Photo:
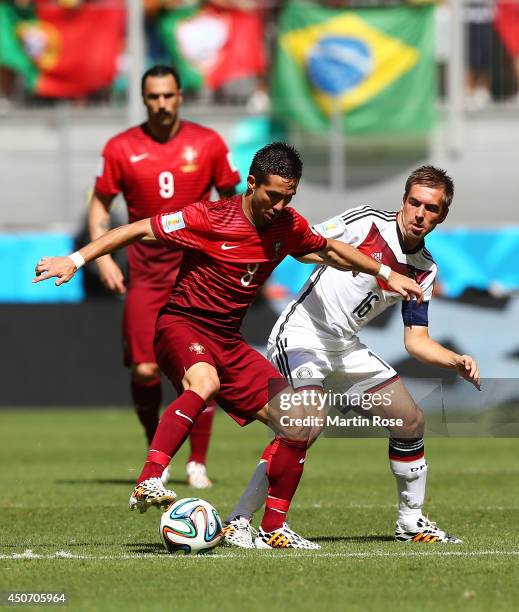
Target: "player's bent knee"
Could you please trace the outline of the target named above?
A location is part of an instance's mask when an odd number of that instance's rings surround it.
[[[322,408],[324,404],[321,399],[322,387],[307,387],[293,391],[288,389],[273,398],[254,416],[265,424],[281,437],[296,442],[304,442],[308,447],[318,438],[324,427],[326,415]]]
[[[423,432],[423,431],[425,424],[425,416],[422,410],[418,407],[417,406],[416,419],[416,428],[419,429]]]
[[[275,429],[276,433],[287,440],[295,442],[303,442],[308,446],[312,444],[322,431],[322,427],[315,425],[305,425],[292,423],[288,424],[281,420],[277,427]]]
[[[154,381],[154,379],[160,379],[160,370],[159,366],[155,363],[140,363],[132,365],[132,377],[137,381],[143,383],[149,383]]]
[[[191,386],[191,390],[195,391],[199,395],[208,401],[214,398],[218,393],[220,389],[220,384],[218,378],[214,379],[208,379],[197,385],[196,388],[192,387]]]
[[[220,389],[220,381],[217,373],[214,367],[207,364],[197,364],[198,367],[189,369],[182,382],[184,389],[188,389],[194,392],[207,401],[209,401],[217,395]]]
[[[411,416],[409,420],[408,426],[409,432],[419,436],[423,434],[425,419],[423,412],[417,405],[416,409]]]
[[[390,428],[391,436],[398,438],[418,438],[423,436],[425,424],[425,418],[422,410],[417,405],[414,410],[408,415],[402,419],[403,423],[400,427]]]

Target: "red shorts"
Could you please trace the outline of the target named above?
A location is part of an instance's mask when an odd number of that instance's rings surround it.
[[[166,302],[171,291],[171,285],[157,287],[139,286],[131,287],[127,292],[124,309],[123,322],[123,332],[124,362],[126,366],[142,363],[156,363],[156,358],[154,352],[153,344],[157,316],[160,309]]]
[[[268,399],[290,385],[262,355],[252,348],[240,337],[219,336],[181,316],[168,314],[160,316],[157,326],[157,334],[155,340],[155,351],[158,363],[161,369],[173,383],[178,393],[182,392],[182,380],[187,370],[196,363],[205,362],[214,366],[220,378],[220,390],[215,399],[216,403],[227,412],[242,426],[251,421],[255,413],[268,403]]]

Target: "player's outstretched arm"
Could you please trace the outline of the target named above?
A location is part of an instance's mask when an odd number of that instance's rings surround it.
[[[83,247],[72,256],[58,257],[43,257],[37,264],[35,270],[36,276],[32,282],[40,282],[52,278],[58,278],[54,283],[58,286],[69,281],[78,269],[82,265],[134,242],[141,241],[155,241],[156,239],[153,233],[150,219],[144,219],[130,224],[124,225],[109,231],[97,239]]]
[[[388,266],[382,265],[374,259],[366,255],[351,245],[333,239],[329,239],[325,248],[321,251],[299,258],[303,262],[330,266],[343,271],[354,271],[376,276],[385,280],[390,290],[399,294],[405,299],[410,299],[414,296],[420,302],[422,298],[422,289],[415,281],[392,270]]]
[[[405,348],[411,356],[422,362],[432,366],[445,368],[454,370],[462,377],[471,383],[478,389],[480,389],[480,375],[479,368],[476,361],[470,355],[460,355],[446,348],[431,338],[428,332],[428,327],[424,326],[405,326],[404,337]]]

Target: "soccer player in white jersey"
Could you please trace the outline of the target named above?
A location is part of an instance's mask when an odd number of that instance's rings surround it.
[[[462,543],[459,538],[449,535],[423,515],[427,468],[424,452],[424,415],[409,394],[395,370],[360,341],[357,334],[370,321],[401,298],[387,288],[385,282],[364,274],[345,275],[328,265],[316,269],[297,296],[283,311],[268,340],[268,358],[296,389],[316,387],[363,397],[377,393],[391,399],[389,405],[371,406],[371,415],[403,420],[403,425],[389,428],[389,463],[397,484],[398,512],[395,534],[397,542]],[[428,304],[431,298],[437,267],[424,243],[424,237],[446,219],[453,196],[453,181],[443,170],[430,166],[422,166],[413,172],[407,180],[401,208],[398,212],[388,212],[364,206],[353,209],[314,227],[323,236],[348,243],[400,273],[414,277],[423,290],[423,302],[402,301],[405,347],[409,354],[424,364],[452,369],[479,389],[479,369],[474,359],[467,355],[459,355],[436,342],[428,335]],[[225,543],[253,548],[251,521],[253,513],[263,505],[267,489],[267,471],[272,448],[268,445],[246,490],[228,519],[224,532]],[[309,255],[300,259],[309,262],[313,257]],[[256,542],[263,537],[260,529]]]

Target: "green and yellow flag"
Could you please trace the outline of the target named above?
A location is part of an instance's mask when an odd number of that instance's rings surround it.
[[[324,8],[308,2],[293,1],[284,10],[281,17],[272,91],[274,113],[287,121],[296,123],[313,132],[329,131],[332,114],[341,114],[344,131],[351,134],[376,133],[416,133],[429,131],[434,124],[437,95],[436,88],[434,37],[434,6],[404,6],[341,10]]]

